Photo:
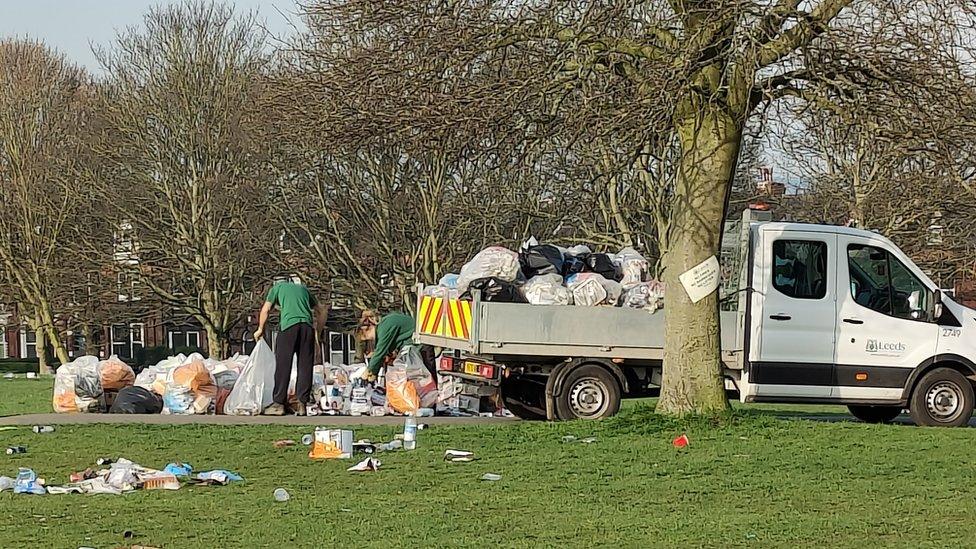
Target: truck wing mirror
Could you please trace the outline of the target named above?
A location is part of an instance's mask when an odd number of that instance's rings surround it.
[[[933,321],[936,321],[942,317],[943,311],[943,300],[942,293],[940,289],[935,289],[933,296]]]

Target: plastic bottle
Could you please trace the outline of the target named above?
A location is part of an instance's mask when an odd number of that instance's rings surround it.
[[[285,502],[290,499],[290,495],[285,489],[281,488],[275,489],[273,494],[276,501],[281,502]]]
[[[415,417],[411,416],[407,416],[405,420],[404,431],[404,439],[403,444],[405,450],[413,450],[416,448],[416,444],[417,422]]]
[[[51,433],[55,431],[55,427],[48,425],[35,425],[32,429],[34,433],[40,434],[45,433]]]

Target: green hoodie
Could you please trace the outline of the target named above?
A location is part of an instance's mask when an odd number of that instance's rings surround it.
[[[403,313],[392,313],[382,318],[376,327],[376,344],[372,356],[369,360],[368,371],[374,375],[378,373],[384,362],[385,357],[391,352],[401,350],[404,346],[412,344],[415,326],[415,322],[412,317]]]

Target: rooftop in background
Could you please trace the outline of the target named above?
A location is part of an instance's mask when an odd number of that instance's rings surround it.
[[[113,41],[118,31],[130,26],[142,24],[144,14],[153,6],[181,3],[177,0],[0,0],[0,38],[30,38],[42,41],[49,46],[62,52],[71,60],[95,74],[101,74],[101,68],[92,50],[92,46],[108,47]],[[295,0],[232,0],[228,2],[239,15],[254,11],[274,38],[289,35],[299,22]]]

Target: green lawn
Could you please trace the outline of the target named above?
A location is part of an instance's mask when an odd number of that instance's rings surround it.
[[[30,449],[27,455],[1,456],[0,474],[14,475],[18,466],[30,466],[54,484],[102,456],[124,456],[150,467],[181,459],[202,468],[227,468],[243,474],[247,482],[225,487],[185,488],[177,492],[137,492],[122,496],[25,496],[0,493],[0,547],[116,547],[127,543],[168,547],[374,546],[378,547],[525,546],[788,546],[897,547],[971,545],[976,536],[976,460],[972,459],[976,430],[867,425],[841,420],[784,419],[768,409],[746,408],[720,422],[672,422],[654,416],[647,403],[635,403],[613,420],[587,423],[523,423],[476,427],[435,427],[421,432],[418,451],[381,455],[383,466],[378,473],[346,473],[351,462],[310,462],[304,447],[274,450],[270,443],[279,438],[299,438],[302,429],[262,426],[63,426],[51,435],[35,435],[26,428],[0,432],[0,446],[23,444]],[[446,447],[476,451],[482,460],[465,464],[444,462],[441,457]],[[394,427],[357,430],[357,437],[389,439]],[[669,442],[680,432],[688,432],[692,447],[677,451]],[[287,504],[274,502],[272,490],[284,486],[293,496]],[[562,443],[563,435],[598,438],[594,444]],[[486,471],[503,475],[499,483],[478,480]],[[815,408],[813,418],[841,409]],[[121,537],[126,529],[136,534],[130,542]]]
[[[52,406],[53,386],[53,377],[46,377],[38,379],[26,379],[21,376],[15,379],[4,379],[0,376],[0,416],[35,413],[46,413],[53,412]]]

